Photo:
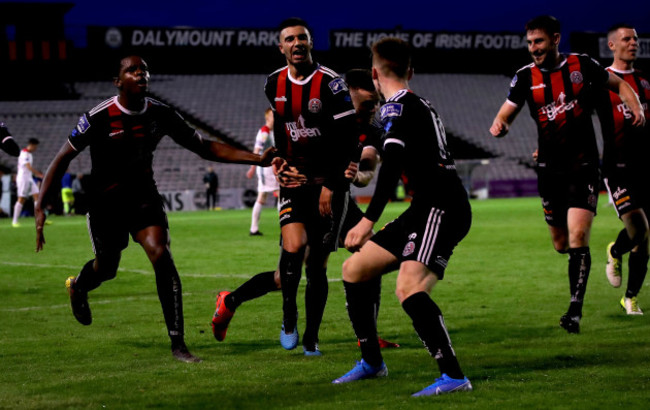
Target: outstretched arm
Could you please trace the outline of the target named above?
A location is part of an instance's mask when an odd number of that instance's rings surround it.
[[[67,169],[72,159],[78,155],[78,151],[73,148],[70,143],[66,141],[50,164],[43,178],[39,195],[34,207],[36,231],[36,252],[42,250],[45,243],[43,228],[46,218],[43,208],[43,206],[54,190],[58,189],[58,183]]]
[[[637,127],[643,127],[646,121],[643,108],[637,95],[629,84],[617,76],[610,74],[607,84],[608,88],[619,95],[622,101],[627,105],[634,117],[633,123],[632,124]]]
[[[492,125],[489,130],[491,134],[495,137],[499,138],[504,136],[508,133],[510,124],[514,121],[520,109],[519,107],[508,101],[506,101],[501,107],[493,121]]]

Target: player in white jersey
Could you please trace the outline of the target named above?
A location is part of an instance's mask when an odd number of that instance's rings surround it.
[[[38,186],[32,177],[36,176],[42,179],[43,175],[40,171],[33,169],[33,157],[32,153],[36,151],[39,141],[34,138],[28,140],[28,144],[20,153],[18,157],[18,163],[16,179],[17,193],[17,200],[14,206],[14,211],[12,225],[14,227],[19,227],[18,218],[22,212],[25,201],[30,195],[36,203],[39,191]]]
[[[252,236],[263,235],[259,230],[259,222],[262,209],[267,200],[268,193],[279,191],[279,185],[273,172],[272,166],[264,168],[252,165],[246,174],[247,178],[252,178],[256,173],[258,180],[258,195],[252,211],[250,234]],[[273,131],[274,119],[272,110],[270,107],[265,110],[265,125],[261,127],[257,134],[254,149],[254,153],[259,153],[275,145]]]

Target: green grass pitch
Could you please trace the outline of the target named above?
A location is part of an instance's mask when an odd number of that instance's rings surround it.
[[[139,245],[132,243],[124,253],[118,277],[89,294],[94,323],[86,328],[73,319],[64,287],[65,277],[75,274],[92,255],[83,217],[52,217],[54,224],[46,227],[45,251],[35,254],[33,219],[24,219],[22,228],[12,229],[9,220],[0,220],[0,409],[64,408],[87,409],[197,408],[232,409],[245,408],[386,409],[423,407],[480,409],[513,408],[647,408],[650,397],[650,328],[647,316],[627,317],[618,304],[628,278],[625,262],[623,288],[612,289],[605,278],[605,247],[622,227],[603,195],[591,235],[592,265],[580,335],[569,335],[557,325],[569,302],[567,257],[553,251],[538,198],[473,201],[473,229],[452,255],[445,279],[431,293],[443,311],[460,364],[474,386],[474,392],[416,399],[409,395],[433,382],[439,374],[434,360],[427,355],[394,295],[395,273],[384,276],[379,326],[380,336],[401,344],[401,348],[382,351],[390,373],[386,378],[333,386],[330,381],[351,369],[360,356],[345,308],[340,266],[348,254],[344,249],[331,256],[329,267],[330,291],[321,332],[322,358],[303,357],[301,348],[287,352],[280,347],[281,297],[278,291],[239,307],[224,342],[214,341],[209,324],[217,291],[232,290],[253,274],[276,267],[279,229],[274,209],[266,209],[262,216],[263,237],[248,237],[250,210],[179,213],[169,214],[173,253],[183,284],[187,346],[204,361],[198,364],[181,363],[172,358],[151,267]],[[299,290],[299,332],[304,328],[304,279]],[[389,204],[382,223],[398,215],[406,204]],[[650,312],[647,283],[639,297],[640,306]]]

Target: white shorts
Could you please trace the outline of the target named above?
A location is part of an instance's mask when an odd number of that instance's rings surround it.
[[[259,165],[256,169],[258,180],[258,192],[273,192],[279,190],[279,184],[273,172],[272,167],[259,167]]]
[[[27,198],[38,194],[39,190],[38,186],[32,178],[21,178],[16,180],[17,192],[17,196]]]

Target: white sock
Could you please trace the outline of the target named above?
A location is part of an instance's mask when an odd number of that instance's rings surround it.
[[[18,223],[18,219],[21,213],[23,208],[23,204],[18,201],[17,200],[14,207],[13,222],[14,224]]]
[[[256,201],[253,207],[252,213],[252,217],[251,226],[250,232],[257,232],[259,229],[259,222],[261,214],[262,208],[263,208],[262,204]]]

